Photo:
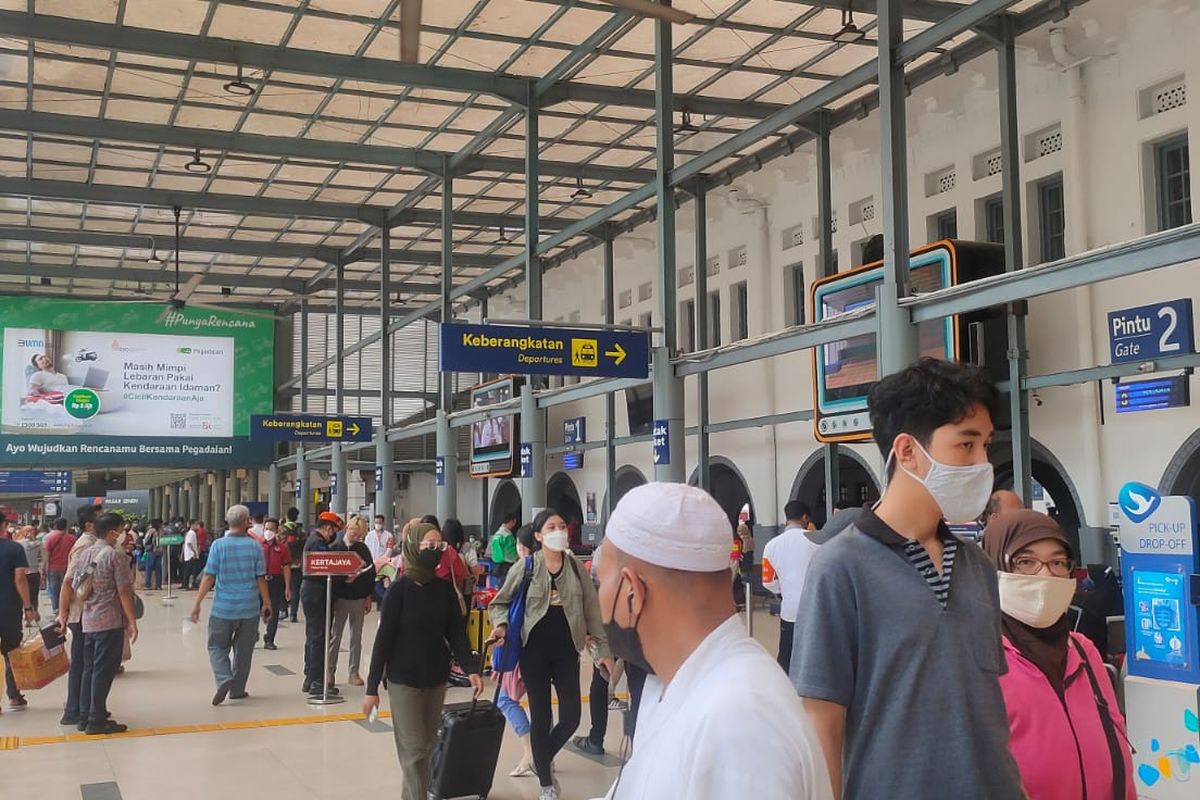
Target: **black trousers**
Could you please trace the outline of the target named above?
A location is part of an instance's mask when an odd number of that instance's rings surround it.
[[[630,692],[630,709],[625,713],[624,728],[624,734],[632,740],[635,734],[636,722],[645,683],[648,673],[639,666],[625,662],[625,673]]]
[[[305,620],[304,674],[306,683],[315,685],[318,689],[323,686],[326,679],[326,592],[323,582],[313,587],[311,580],[305,580],[300,591]]]
[[[121,627],[108,630],[84,634],[84,666],[80,689],[80,717],[92,725],[103,724],[108,717],[107,699],[121,660],[125,633]]]
[[[272,609],[272,614],[267,624],[264,639],[264,643],[274,643],[280,617],[280,613],[285,603],[286,586],[283,575],[268,575],[267,582]]]
[[[4,672],[7,696],[11,700],[15,700],[23,696],[17,687],[8,657],[9,652],[17,649],[21,646],[23,638],[22,625],[23,621],[22,612],[14,608],[11,612],[7,608],[2,612],[5,616],[0,621],[0,655],[4,656],[5,667]]]
[[[293,566],[292,574],[295,585],[289,607],[290,617],[292,621],[297,621],[301,602],[301,587],[303,579],[301,577],[302,571],[299,567]]]
[[[607,733],[609,693],[609,682],[598,667],[594,666],[589,691],[589,708],[591,721],[588,738],[591,742],[602,747]]]
[[[68,677],[68,690],[64,714],[70,716],[78,716],[84,720],[84,714],[80,704],[81,686],[83,678],[85,654],[85,636],[82,631],[82,623],[69,623],[68,627],[70,634],[70,667]]]
[[[523,647],[520,658],[520,668],[526,686],[530,711],[530,742],[535,770],[542,787],[552,786],[551,765],[553,759],[580,726],[581,714],[579,659],[565,614],[561,608],[551,607],[544,618],[535,625]],[[554,722],[551,698],[552,685],[558,699],[559,722]]]
[[[780,624],[779,647],[777,661],[785,673],[790,674],[790,666],[793,647],[794,627],[795,622],[788,622],[781,619]]]

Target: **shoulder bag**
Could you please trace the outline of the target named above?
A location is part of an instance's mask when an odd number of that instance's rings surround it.
[[[533,573],[533,556],[526,556],[522,584],[509,606],[505,641],[504,645],[493,649],[493,669],[499,673],[512,672],[518,667],[522,645],[522,633],[525,614],[527,596]]]

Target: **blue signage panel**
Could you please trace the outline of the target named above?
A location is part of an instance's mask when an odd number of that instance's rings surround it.
[[[301,498],[302,484],[298,479],[295,484],[295,488],[294,493],[297,499]]]
[[[584,452],[568,452],[563,455],[563,467],[564,471],[570,471],[582,469],[584,462]]]
[[[604,377],[645,378],[649,373],[649,337],[647,332],[498,325],[440,324],[440,370],[445,371]]]
[[[445,460],[443,456],[437,456],[435,459],[435,484],[438,486],[445,486]]]
[[[1189,375],[1177,375],[1158,379],[1141,380],[1122,382],[1115,387],[1115,404],[1117,413],[1122,413],[1185,407],[1190,406]]]
[[[339,481],[337,472],[330,472],[330,497],[338,495],[338,485]]]
[[[251,415],[250,440],[288,441],[314,441],[367,442],[372,440],[372,423],[370,417],[328,416],[277,414],[274,415]]]
[[[383,492],[383,467],[377,466],[375,470],[375,492]]]
[[[519,453],[519,477],[524,478],[532,478],[533,447],[531,443],[521,443]]]
[[[670,464],[670,456],[669,429],[667,420],[655,420],[653,427],[653,460],[655,465],[666,465]]]
[[[1114,311],[1108,314],[1108,329],[1111,363],[1148,361],[1163,357],[1195,352],[1195,346],[1191,299],[1180,299],[1150,305]]]
[[[586,442],[586,417],[578,417],[564,420],[564,444],[570,445],[577,444],[582,444]]]
[[[1153,487],[1139,483],[1128,483],[1118,493],[1120,538],[1125,602],[1128,667],[1130,675],[1200,684],[1200,612],[1190,596],[1191,579],[1200,569],[1200,549],[1197,545],[1196,504],[1191,498],[1182,496],[1162,496]]]
[[[73,487],[72,471],[0,471],[0,493],[26,493],[37,494],[70,492]]]

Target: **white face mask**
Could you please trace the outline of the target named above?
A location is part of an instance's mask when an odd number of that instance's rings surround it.
[[[569,542],[568,534],[564,531],[558,530],[543,534],[542,541],[543,546],[547,549],[556,552],[562,552],[568,550]]]
[[[941,509],[946,522],[951,523],[971,522],[977,519],[984,510],[993,490],[994,472],[991,462],[966,466],[952,466],[936,461],[914,438],[914,443],[932,464],[924,480],[897,462],[897,467],[923,486]],[[889,456],[889,462],[895,457],[894,449]]]
[[[384,528],[384,527],[383,523],[376,523],[375,526],[375,530],[378,532],[382,532]]]
[[[277,534],[274,530],[268,529],[264,531],[263,536],[267,541],[271,541],[275,539]]]
[[[1076,588],[1076,579],[1041,575],[1027,575],[998,572],[1000,605],[1002,611],[1015,619],[1032,627],[1042,629],[1050,627],[1066,613],[1072,601]]]

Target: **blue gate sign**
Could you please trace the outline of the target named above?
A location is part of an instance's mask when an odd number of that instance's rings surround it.
[[[383,480],[384,476],[383,471],[383,467],[377,466],[375,469],[375,492],[383,492]]]
[[[507,325],[483,325],[446,323],[439,326],[439,358],[441,371],[474,372],[527,375],[557,375],[589,377],[647,378],[649,373],[649,336],[645,331],[619,331]]]
[[[331,497],[338,495],[338,485],[339,481],[337,472],[330,472],[330,493]]]
[[[437,456],[435,459],[435,482],[436,486],[445,486],[445,460],[443,456]]]
[[[32,471],[2,470],[0,474],[0,492],[38,494],[71,492],[73,484],[73,473],[69,471]]]
[[[294,441],[370,442],[372,438],[372,423],[369,417],[324,416],[292,414],[251,415],[250,440]]]
[[[521,443],[519,453],[519,477],[524,478],[532,478],[533,447],[531,443]]]
[[[655,465],[670,465],[670,458],[669,428],[667,420],[655,420],[653,428],[653,460]]]
[[[1108,314],[1108,327],[1111,363],[1141,362],[1170,356],[1195,353],[1195,345],[1191,298],[1186,298],[1138,307],[1113,311]]]
[[[564,444],[569,445],[582,444],[586,442],[586,417],[578,417],[564,420]]]

